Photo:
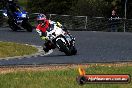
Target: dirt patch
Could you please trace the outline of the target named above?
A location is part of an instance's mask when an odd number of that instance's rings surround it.
[[[115,67],[128,66],[132,66],[132,63],[130,62],[128,63],[105,63],[91,64],[74,64],[62,65],[64,64],[60,65],[23,65],[19,66],[21,65],[17,66],[0,66],[0,74],[4,74],[9,73],[21,71],[22,72],[27,71],[25,72],[30,71],[28,72],[32,71],[36,72],[39,71],[43,71],[58,70],[63,70],[74,69],[78,68],[77,69],[80,67],[84,68],[95,67],[101,66],[110,67],[114,66]]]
[[[21,71],[22,72],[27,71],[25,72],[30,71],[28,72],[33,71],[35,72],[40,71],[44,71],[57,70],[63,70],[77,68],[78,65],[38,65],[36,66],[8,66],[10,67],[6,66],[1,66],[0,69],[0,74],[4,74],[8,73]]]

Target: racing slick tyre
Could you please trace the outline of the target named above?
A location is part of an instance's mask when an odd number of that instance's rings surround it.
[[[32,32],[33,29],[31,25],[28,21],[23,21],[22,26],[22,27],[28,31],[28,32]]]
[[[56,41],[56,42],[59,47],[60,51],[64,52],[67,56],[73,55],[71,54],[71,50],[67,47],[64,45],[63,41],[59,39],[59,40]]]

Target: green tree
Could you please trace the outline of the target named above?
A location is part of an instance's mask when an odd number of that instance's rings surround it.
[[[109,8],[110,4],[104,0],[78,0],[77,4],[73,7],[72,8],[73,13],[71,14],[80,15],[86,15],[91,17],[94,16],[107,16],[107,14],[110,9]]]
[[[27,7],[28,5],[28,11],[35,12],[49,13],[62,14],[66,14],[68,9],[70,9],[72,5],[72,1],[70,0],[31,0],[33,1],[29,1]]]
[[[117,13],[120,17],[124,17],[124,1],[126,0],[28,0],[27,7],[28,12],[37,12],[49,14],[61,14],[78,15],[84,15],[92,17],[93,16],[101,16],[110,17],[112,9],[116,9]],[[127,10],[130,12],[128,14],[129,18],[132,13],[131,8],[132,10],[132,5],[128,4]],[[132,1],[130,0],[128,0],[128,3],[131,3]]]

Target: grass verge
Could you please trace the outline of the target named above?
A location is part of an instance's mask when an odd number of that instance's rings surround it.
[[[3,88],[130,88],[132,87],[132,83],[126,84],[87,84],[82,86],[78,85],[76,81],[76,77],[79,75],[78,70],[78,65],[70,65],[65,66],[51,66],[33,67],[26,67],[8,68],[0,68],[0,87]],[[87,74],[128,74],[132,75],[132,65],[130,64],[91,64],[89,65],[84,65],[83,68],[85,68]]]
[[[20,44],[8,42],[0,42],[0,58],[10,57],[17,56],[21,56],[26,55],[33,54],[37,52],[37,49],[34,47],[27,45]]]

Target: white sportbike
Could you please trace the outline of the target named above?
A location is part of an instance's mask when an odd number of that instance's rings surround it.
[[[72,36],[69,32],[63,30],[65,29],[61,26],[60,28],[56,23],[54,23],[50,25],[50,27],[46,32],[46,36],[49,41],[51,41],[52,44],[49,44],[48,48],[50,49],[57,48],[62,52],[63,52],[67,55],[69,56],[72,55],[76,55],[77,51],[76,47],[75,46],[75,38],[73,37]]]

